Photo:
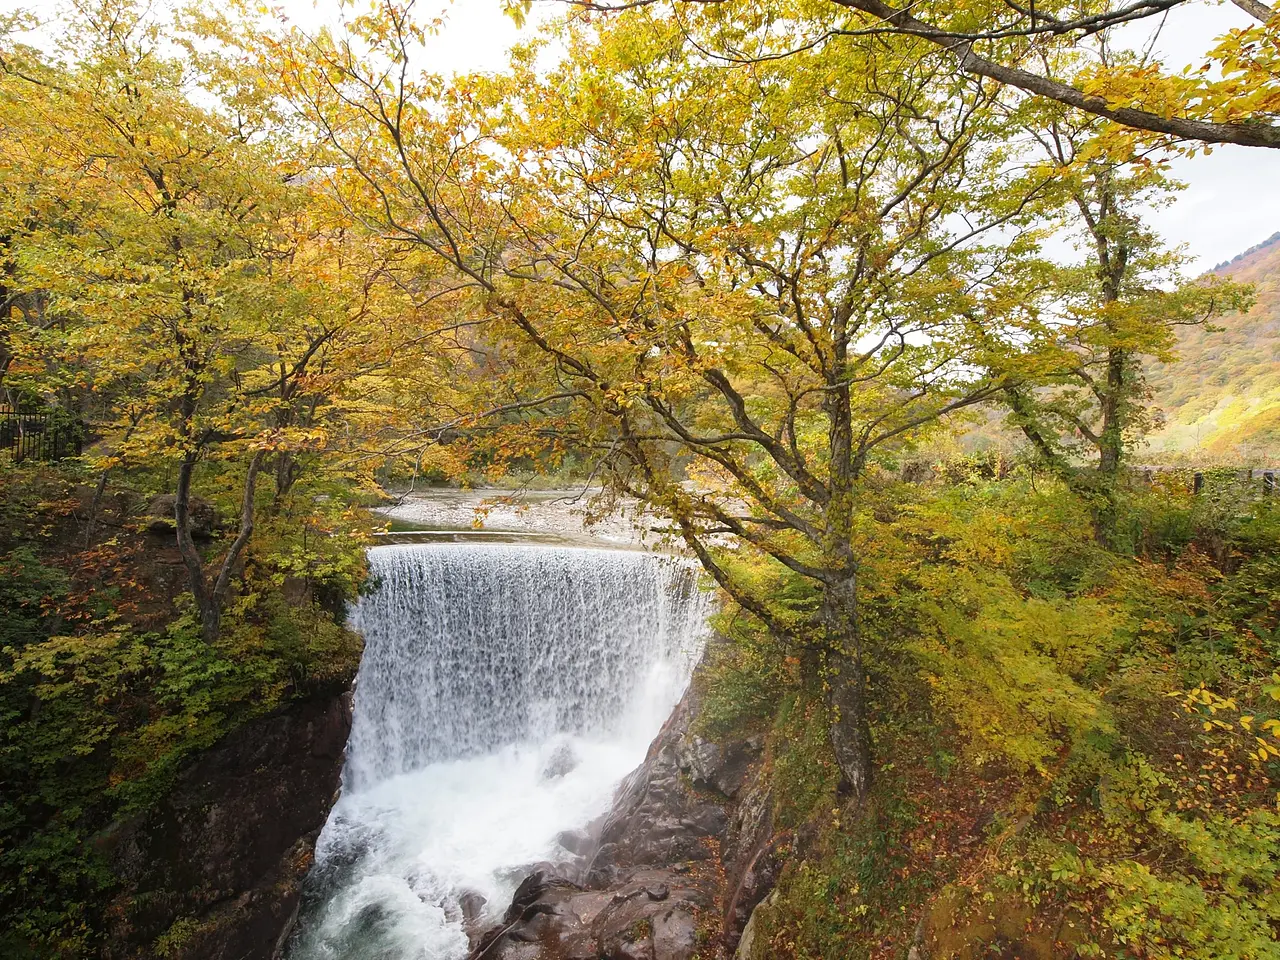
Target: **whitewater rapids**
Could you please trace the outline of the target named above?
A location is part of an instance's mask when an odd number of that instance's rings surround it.
[[[683,693],[702,645],[710,602],[691,564],[676,558],[635,552],[553,547],[436,545],[379,547],[369,551],[373,588],[352,611],[350,622],[365,638],[340,798],[319,838],[308,897],[288,956],[292,960],[458,960],[468,953],[462,902],[484,897],[481,925],[499,920],[530,863],[571,859],[556,837],[583,827],[608,809],[616,784],[642,761],[648,746]]]

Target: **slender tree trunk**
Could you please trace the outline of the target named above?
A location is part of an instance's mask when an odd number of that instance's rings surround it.
[[[1131,405],[1139,381],[1131,352],[1123,346],[1112,345],[1106,350],[1104,375],[1084,380],[1098,405],[1097,418],[1087,425],[1076,423],[1097,454],[1097,467],[1072,464],[1037,416],[1035,393],[1011,385],[1004,389],[1008,408],[1017,416],[1021,430],[1034,447],[1042,460],[1088,507],[1096,542],[1108,549],[1114,549],[1119,512],[1119,490],[1123,481],[1126,427],[1132,418]],[[1097,262],[1096,276],[1100,286],[1099,301],[1102,321],[1111,337],[1119,336],[1108,313],[1120,302],[1133,251],[1128,222],[1120,204],[1111,168],[1100,171],[1092,190],[1076,193],[1075,201],[1083,221],[1091,235]]]
[[[206,642],[212,643],[219,637],[221,618],[235,567],[252,535],[254,527],[254,505],[257,480],[266,452],[259,449],[254,455],[249,465],[244,483],[240,524],[237,536],[223,558],[218,572],[211,585],[205,572],[204,565],[190,533],[190,487],[197,455],[189,452],[180,465],[175,500],[175,517],[179,549],[188,573],[189,581],[201,620],[202,634]]]
[[[220,625],[220,614],[215,611],[202,559],[191,535],[190,514],[191,482],[198,456],[195,452],[188,452],[179,466],[174,505],[177,543],[181,557],[187,570],[189,583],[197,608],[205,639],[211,641],[216,638]]]
[[[288,494],[296,478],[295,467],[295,456],[287,449],[281,449],[275,457],[275,490],[270,506],[270,512],[274,515],[278,512],[283,501]],[[281,359],[280,364],[280,407],[276,416],[276,425],[282,432],[292,425],[294,418],[290,403],[292,396],[293,385],[289,381],[287,364]]]
[[[1128,351],[1120,348],[1111,348],[1108,353],[1106,376],[1106,393],[1102,405],[1102,424],[1097,446],[1099,451],[1097,503],[1094,512],[1095,537],[1100,544],[1110,549],[1115,546],[1116,530],[1119,514],[1118,489],[1122,476],[1124,453],[1124,429],[1127,413],[1125,408],[1132,390]],[[1114,302],[1114,295],[1108,295],[1107,303]]]
[[[237,536],[224,558],[214,588],[214,597],[220,610],[225,601],[234,569],[251,538],[254,528],[255,501],[257,478],[267,453],[260,449],[254,455],[248,467],[243,489],[240,525]]]
[[[92,539],[112,468],[108,467],[102,471],[91,500],[87,521],[84,542],[84,547],[86,551],[92,544]],[[120,441],[121,448],[128,443],[142,418],[142,413],[135,413],[130,416],[130,421]]]
[[[88,550],[92,543],[98,515],[107,485],[110,472],[109,467],[102,471],[94,491],[89,507],[84,540],[84,549]]]
[[[11,282],[16,272],[14,262],[8,254],[8,249],[12,241],[11,235],[0,235],[0,255],[3,259],[0,265],[0,317],[0,384],[3,384],[9,368],[14,358],[9,348],[14,309],[14,300],[17,294]]]
[[[1123,406],[1130,386],[1126,373],[1127,351],[1117,348],[1108,350],[1107,369],[1107,392],[1102,405],[1102,425],[1099,437],[1099,474],[1113,478],[1120,470],[1124,449],[1123,429],[1124,425]]]
[[[1129,418],[1129,405],[1134,388],[1129,352],[1123,346],[1108,347],[1104,385],[1095,391],[1100,403],[1101,425],[1096,442],[1099,457],[1094,494],[1096,501],[1093,511],[1096,540],[1105,547],[1113,548],[1118,514],[1118,489],[1123,465],[1125,427]],[[1132,251],[1132,243],[1129,229],[1131,222],[1122,209],[1114,179],[1114,168],[1107,167],[1098,178],[1098,218],[1089,217],[1089,205],[1085,197],[1077,200],[1093,237],[1098,260],[1098,277],[1101,287],[1104,316],[1121,300]],[[1117,333],[1109,320],[1105,320],[1109,332],[1113,337]]]

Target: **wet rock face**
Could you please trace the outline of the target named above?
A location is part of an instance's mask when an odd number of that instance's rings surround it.
[[[713,892],[704,881],[661,869],[637,870],[628,882],[601,891],[586,889],[558,877],[535,872],[521,885],[503,922],[486,933],[472,954],[473,960],[529,960],[552,957],[565,960],[690,960],[698,945],[698,914],[714,906]]]
[[[588,856],[595,848],[597,841],[588,830],[571,830],[561,832],[555,837],[555,841],[570,854],[579,857]]]
[[[714,744],[688,732],[698,706],[696,695],[688,694],[651,747],[646,761],[619,788],[613,808],[600,825],[583,835],[566,836],[561,845],[587,856],[585,871],[566,871],[542,864],[522,882],[502,923],[486,931],[471,954],[471,960],[686,960],[718,939],[730,956],[751,910],[772,888],[774,858],[760,856],[771,840],[770,802],[751,778],[764,745],[759,740]],[[736,843],[735,860],[722,859],[721,847]],[[594,836],[594,852],[581,846]],[[730,917],[720,912],[732,903]]]
[[[601,832],[599,846],[586,873],[589,886],[602,888],[625,879],[631,869],[642,866],[668,866],[705,860],[714,854],[707,840],[719,840],[728,825],[728,813],[723,803],[704,798],[691,789],[680,761],[686,742],[692,704],[687,697],[652,746],[647,760],[622,784]]]
[[[757,905],[774,889],[792,839],[786,834],[776,834],[773,819],[773,798],[766,778],[755,778],[748,781],[738,802],[722,848],[723,861],[729,865],[722,902],[724,907],[722,941],[731,951],[743,936]]]
[[[753,763],[759,758],[763,749],[763,737],[757,737],[725,744],[713,743],[695,735],[682,738],[677,745],[677,758],[681,771],[688,775],[695,786],[716,791],[731,799],[736,798],[746,782]]]
[[[343,753],[350,726],[350,696],[346,694],[299,704],[241,727],[204,753],[181,774],[170,796],[157,808],[139,819],[115,826],[103,843],[125,891],[113,905],[104,960],[127,960],[155,956],[156,942],[163,938],[169,960],[270,960],[291,922],[299,901],[302,881],[312,863],[315,838],[324,823],[339,786]]]

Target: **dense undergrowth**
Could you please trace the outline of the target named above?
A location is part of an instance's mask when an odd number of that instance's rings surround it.
[[[107,850],[112,824],[147,811],[162,800],[185,762],[238,726],[294,701],[325,694],[349,685],[359,658],[359,638],[342,628],[335,616],[362,579],[365,522],[340,483],[313,487],[301,481],[282,503],[261,504],[259,526],[220,637],[206,643],[190,604],[172,533],[147,533],[146,504],[163,479],[141,472],[115,478],[88,545],[85,528],[92,487],[77,468],[0,464],[0,472],[0,770],[0,954],[8,958],[93,956],[101,946],[103,912],[120,887]],[[236,483],[211,464],[200,485],[224,520],[238,511]],[[226,536],[214,535],[205,548],[215,554]]]
[[[796,650],[781,647],[744,617],[727,612],[721,628],[734,642],[715,653],[703,722],[710,732],[770,730],[768,764],[779,828],[796,831],[793,852],[775,893],[759,911],[758,956],[789,958],[903,957],[912,945],[936,958],[1085,956],[1231,958],[1280,958],[1280,817],[1276,796],[1280,749],[1280,505],[1215,474],[1198,497],[1176,475],[1127,494],[1115,549],[1099,546],[1085,510],[1057,484],[1019,474],[925,487],[884,481],[864,519],[861,568],[878,768],[870,802],[860,813],[843,796],[824,732],[825,707]],[[801,583],[771,567],[760,571],[802,616],[816,602]]]

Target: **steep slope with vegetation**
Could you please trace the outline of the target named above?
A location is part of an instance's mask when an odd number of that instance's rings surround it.
[[[1215,268],[1214,275],[1253,285],[1257,302],[1246,312],[1229,314],[1208,327],[1188,328],[1179,337],[1176,363],[1154,366],[1150,375],[1155,404],[1164,411],[1165,423],[1150,438],[1156,457],[1165,452],[1199,453],[1226,460],[1274,464],[1280,453],[1280,233],[1228,262]]]
[[[1201,499],[1172,488],[1132,502],[1125,518],[1141,546],[1124,556],[1098,547],[1087,515],[1055,484],[1016,475],[921,489],[886,483],[877,499],[880,522],[863,546],[871,693],[880,765],[869,803],[861,809],[841,790],[838,766],[812,724],[821,691],[805,681],[796,652],[733,614],[722,625],[735,644],[717,651],[701,720],[709,737],[767,733],[765,780],[777,824],[796,836],[775,890],[757,911],[745,958],[932,957],[1277,957],[1279,830],[1274,791],[1280,745],[1280,692],[1276,640],[1280,622],[1280,517],[1273,503],[1244,504],[1226,483]],[[799,606],[817,601],[785,574],[774,587]]]
[[[219,956],[219,952],[181,953],[184,941],[200,942],[210,907],[247,893],[292,845],[320,827],[337,780],[346,728],[337,701],[348,688],[359,659],[360,641],[334,621],[335,609],[353,592],[362,566],[360,528],[350,528],[308,550],[301,529],[260,537],[245,554],[234,602],[215,641],[203,639],[171,523],[147,510],[164,476],[135,470],[119,474],[94,516],[97,534],[86,542],[94,476],[75,467],[0,464],[0,603],[5,611],[0,636],[0,912],[4,917],[0,948],[6,957],[149,956],[164,943],[172,956]],[[217,554],[233,535],[234,499],[213,498],[200,549]],[[251,924],[246,911],[227,902],[223,911],[231,924]],[[192,762],[221,755],[221,763],[192,779]],[[280,909],[280,902],[264,890],[257,909]],[[224,738],[247,725],[247,740],[238,747]],[[275,747],[251,760],[254,741]],[[311,573],[286,573],[300,560]]]

